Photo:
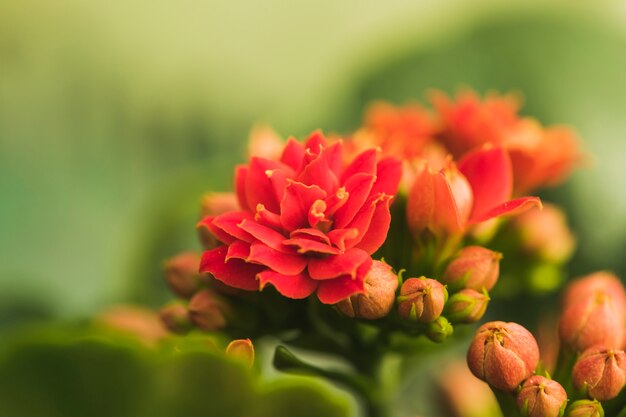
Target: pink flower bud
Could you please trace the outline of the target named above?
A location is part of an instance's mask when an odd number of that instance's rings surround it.
[[[226,318],[229,308],[227,304],[212,291],[207,289],[199,292],[194,295],[190,301],[188,308],[191,321],[198,327],[207,331],[216,331],[226,326],[227,322]]]
[[[621,348],[624,340],[624,314],[612,295],[603,290],[599,289],[587,293],[586,297],[566,305],[560,319],[559,326],[559,336],[563,345],[577,351],[581,351],[598,344],[603,344],[610,348]]]
[[[562,415],[567,402],[567,395],[564,389],[558,382],[539,375],[535,375],[527,379],[523,384],[517,396],[517,404],[523,417],[558,417]]]
[[[234,358],[241,361],[246,364],[250,367],[252,367],[254,363],[255,353],[254,346],[250,340],[251,339],[238,339],[230,342],[226,349],[226,355]]]
[[[519,215],[513,221],[515,227],[519,230],[521,241],[521,246],[525,251],[536,255],[541,259],[550,262],[557,263],[561,263],[569,259],[575,247],[575,239],[567,225],[565,213],[561,209],[554,205],[550,204],[544,204],[543,210],[530,210]]]
[[[477,291],[487,290],[491,290],[497,281],[499,274],[499,263],[502,256],[501,254],[479,246],[469,246],[464,248],[458,253],[457,257],[450,262],[443,275],[442,282],[450,287],[450,289],[455,291],[465,288],[473,289]]]
[[[519,384],[533,373],[539,361],[539,350],[536,340],[530,332],[518,324],[498,321],[487,323],[481,326],[474,337],[467,354],[468,365],[473,374],[480,379],[485,381],[495,388],[505,391],[513,391]]]
[[[173,292],[184,298],[189,298],[200,288],[200,275],[198,271],[200,262],[200,255],[194,252],[184,252],[170,259],[165,262],[165,269],[166,281]]]
[[[595,400],[588,400],[578,400],[571,403],[567,410],[567,417],[604,417],[604,411],[601,403]]]
[[[410,278],[403,282],[400,292],[400,296],[397,298],[398,304],[398,310],[399,314],[403,319],[425,323],[431,322],[441,315],[444,306],[447,299],[447,292],[444,286],[437,281],[429,278],[422,277],[420,278]]]
[[[453,294],[446,303],[445,310],[446,317],[453,323],[472,323],[481,319],[486,311],[490,299],[488,294],[486,291],[480,292],[470,289],[463,289],[457,293]]]
[[[585,351],[580,357],[574,366],[572,373],[572,379],[577,389],[586,391],[589,396],[600,401],[605,401],[616,397],[622,389],[626,383],[626,354],[621,350],[608,349],[603,346],[595,346]]]
[[[175,301],[167,305],[161,309],[160,314],[161,320],[167,329],[174,333],[183,333],[191,328],[191,323],[187,308],[183,303]]]
[[[568,285],[564,293],[563,300],[563,306],[566,307],[573,304],[577,301],[588,298],[593,293],[600,291],[609,294],[614,299],[616,307],[621,310],[626,310],[626,292],[619,278],[611,272],[605,271],[599,271],[575,280]]]
[[[391,266],[381,261],[373,261],[372,267],[365,277],[365,294],[356,294],[339,302],[336,306],[345,316],[367,319],[377,319],[385,316],[389,313],[393,306],[395,301],[395,295],[398,285],[398,279],[397,275],[393,273]]]

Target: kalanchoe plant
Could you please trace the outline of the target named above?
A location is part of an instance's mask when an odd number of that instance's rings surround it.
[[[389,355],[421,354],[432,344],[463,339],[463,326],[481,320],[489,304],[508,251],[536,254],[544,263],[561,265],[572,251],[573,239],[561,232],[559,245],[552,245],[549,237],[521,234],[535,229],[563,230],[563,219],[557,215],[532,217],[543,205],[537,197],[524,195],[562,181],[581,158],[574,134],[564,127],[542,127],[538,122],[518,115],[519,103],[515,96],[490,95],[483,100],[466,91],[453,100],[442,93],[432,94],[432,111],[420,105],[397,107],[380,102],[367,112],[363,126],[344,138],[314,132],[302,142],[290,137],[286,142],[269,128],[256,128],[250,137],[250,162],[236,167],[233,193],[208,193],[203,199],[198,229],[204,250],[199,261],[192,253],[168,261],[168,284],[183,301],[165,306],[160,316],[171,331],[184,332],[192,325],[204,331],[225,333],[229,339],[242,339],[229,345],[227,351],[252,363],[254,353],[250,340],[269,336],[283,344],[275,348],[274,366],[282,371],[323,377],[358,394],[369,416],[385,416],[390,408],[380,366]],[[555,416],[562,414],[573,383],[535,375],[540,353],[532,333],[516,323],[491,322],[480,327],[467,355],[469,368],[498,394],[504,415]],[[612,284],[598,285],[596,293],[606,304],[571,295],[576,324],[565,319],[565,339],[574,356],[589,336],[588,323],[603,331],[617,323],[615,314],[624,312],[626,296],[608,294]],[[347,371],[325,368],[303,358],[291,348],[334,355],[348,363]],[[521,214],[527,216],[517,222],[506,222]],[[508,233],[511,226],[521,233]]]

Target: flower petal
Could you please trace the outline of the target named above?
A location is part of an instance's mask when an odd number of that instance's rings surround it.
[[[234,242],[228,246],[228,250],[224,261],[228,261],[231,259],[240,259],[246,261],[250,253],[251,244],[247,243],[239,240]]]
[[[315,240],[330,245],[331,241],[328,236],[321,231],[317,229],[311,228],[304,228],[295,230],[290,233],[290,238],[307,238]]]
[[[372,260],[368,257],[362,265],[358,267],[356,278],[352,278],[348,275],[335,279],[320,281],[318,286],[317,295],[320,301],[325,304],[334,304],[354,294],[364,292],[364,280],[372,265]]]
[[[254,242],[254,237],[239,227],[239,225],[243,220],[252,220],[252,215],[247,212],[229,212],[216,217],[213,219],[212,224],[226,233],[240,240],[250,243]],[[220,237],[216,235],[216,237]]]
[[[283,153],[280,159],[281,162],[291,167],[295,171],[299,170],[303,160],[305,150],[304,146],[291,136],[286,143]]]
[[[511,161],[507,152],[502,147],[484,147],[471,152],[462,158],[458,165],[459,170],[463,174],[470,184],[472,190],[474,202],[472,212],[470,216],[471,219],[484,217],[487,212],[510,199],[513,187],[513,173]]]
[[[297,252],[301,254],[312,252],[313,253],[334,255],[340,253],[338,249],[327,244],[321,242],[317,240],[313,240],[308,238],[292,238],[284,241],[283,242],[284,245],[291,246],[297,248]]]
[[[335,229],[327,233],[327,235],[333,245],[340,249],[342,251],[346,251],[346,242],[357,238],[359,234],[359,230],[355,228],[345,228],[343,229]]]
[[[342,206],[338,208],[334,216],[334,228],[344,228],[351,222],[362,207],[370,194],[373,185],[376,179],[376,176],[368,173],[357,173],[349,178],[344,184],[348,197],[346,201]]]
[[[357,155],[347,168],[343,172],[340,182],[343,184],[351,177],[357,174],[362,173],[372,175],[376,175],[376,165],[378,150],[376,149],[371,149],[360,153],[362,154]]]
[[[268,270],[258,273],[258,277],[262,290],[268,283],[273,285],[279,293],[286,297],[294,299],[299,299],[306,298],[314,292],[318,285],[317,281],[311,279],[306,272],[295,275],[285,275],[274,271]]]
[[[371,192],[372,195],[380,193],[384,193],[390,195],[396,195],[402,175],[402,162],[394,158],[386,158],[378,162],[376,169],[376,181],[373,186]]]
[[[282,242],[285,238],[282,234],[273,229],[249,219],[245,219],[237,226],[248,233],[256,239],[262,242],[266,245],[276,250],[287,253],[292,253],[293,251],[289,248],[284,246]]]
[[[238,259],[225,260],[228,249],[226,246],[221,246],[212,250],[203,253],[200,264],[200,273],[209,273],[222,282],[231,287],[247,290],[259,290],[259,283],[256,279],[257,274],[266,269],[266,267],[252,264],[246,262]]]
[[[296,275],[301,273],[306,267],[308,262],[306,258],[300,255],[287,254],[273,249],[262,243],[258,242],[250,245],[249,255],[247,261],[264,265],[279,273],[287,275]]]
[[[235,170],[235,188],[238,201],[240,206],[242,210],[248,210],[250,209],[247,202],[246,193],[246,184],[248,172],[248,167],[245,165],[238,165]]]
[[[336,278],[343,275],[348,275],[352,278],[356,278],[357,269],[370,255],[363,250],[354,248],[341,254],[319,258],[310,258],[308,266],[308,271],[311,278],[319,280],[324,280]]]
[[[305,228],[309,226],[308,217],[309,211],[313,203],[317,200],[326,198],[326,192],[316,185],[308,186],[302,183],[288,180],[284,195],[280,205],[281,223],[286,230],[293,230],[301,228]]]
[[[205,216],[201,221],[197,223],[196,228],[199,229],[206,229],[216,238],[221,242],[228,245],[237,239],[212,223],[216,216]]]
[[[284,171],[286,176],[289,177],[293,175],[293,169],[286,165],[278,161],[269,160],[257,157],[253,157],[248,168],[245,187],[246,199],[249,209],[254,210],[259,203],[263,204],[267,209],[273,212],[278,212],[280,207],[279,203],[282,198],[282,194],[276,194],[282,192],[282,189],[277,189],[270,178],[272,171]]]
[[[309,162],[295,179],[300,182],[306,185],[315,185],[326,191],[326,193],[331,194],[335,192],[338,186],[338,180],[328,163],[326,149],[322,148],[316,158]]]
[[[368,226],[367,230],[360,240],[360,242],[355,246],[363,250],[369,254],[373,253],[380,248],[386,239],[390,225],[391,219],[390,209],[389,208],[393,199],[392,196],[383,194],[376,202],[375,209]]]
[[[472,218],[470,222],[473,223],[478,223],[500,216],[506,216],[515,215],[535,207],[542,208],[541,200],[537,197],[524,197],[512,200],[503,203],[495,207],[480,217]]]

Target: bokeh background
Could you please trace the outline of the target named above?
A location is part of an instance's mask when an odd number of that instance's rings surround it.
[[[169,299],[161,272],[162,260],[180,251],[198,247],[194,230],[200,197],[206,191],[228,189],[234,164],[244,160],[248,133],[255,123],[271,124],[281,135],[302,137],[317,127],[329,132],[348,132],[359,124],[363,110],[372,99],[386,99],[397,103],[423,98],[430,87],[452,92],[466,85],[481,91],[521,91],[525,98],[524,114],[533,115],[546,124],[565,123],[578,129],[590,162],[563,187],[541,195],[564,206],[580,243],[569,272],[573,275],[609,268],[626,277],[626,192],[626,2],[451,0],[447,1],[363,0],[300,2],[280,0],[252,1],[84,1],[4,0],[0,2],[0,335],[31,321],[85,318],[113,304],[133,302],[156,306]]]

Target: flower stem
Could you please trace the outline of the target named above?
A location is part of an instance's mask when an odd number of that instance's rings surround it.
[[[494,388],[492,388],[497,401],[503,415],[509,417],[522,417],[516,403],[516,401],[512,394],[508,392],[504,392]]]

